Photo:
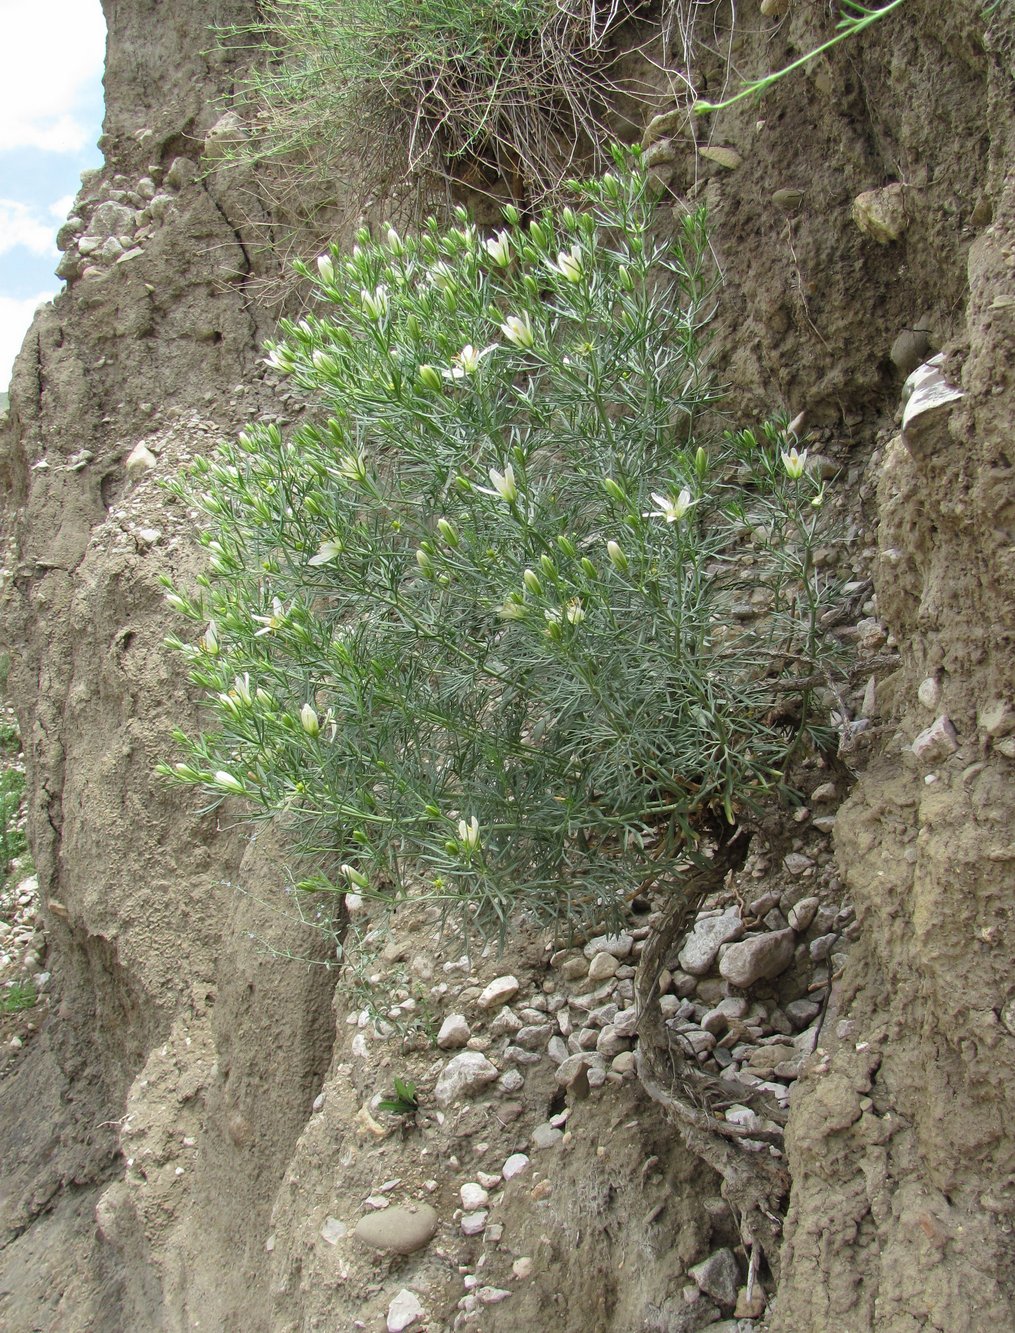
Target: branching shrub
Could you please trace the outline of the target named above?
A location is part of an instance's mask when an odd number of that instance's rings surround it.
[[[213,719],[167,774],[291,819],[302,848],[318,856],[323,871],[300,888],[435,900],[462,926],[500,929],[521,909],[541,921],[610,915],[637,889],[668,882],[709,847],[710,839],[786,788],[785,767],[811,726],[810,696],[830,653],[819,624],[828,590],[811,561],[823,492],[793,444],[772,425],[699,444],[699,421],[716,399],[702,350],[715,284],[702,212],[686,215],[674,238],[658,239],[644,170],[618,153],[618,171],[576,188],[576,204],[522,226],[511,208],[497,234],[483,238],[462,211],[450,230],[431,222],[418,237],[360,235],[354,251],[318,260],[316,313],[284,326],[268,360],[307,393],[320,415],[285,439],[274,425],[257,425],[194,466],[181,492],[204,515],[210,566],[198,595],[172,590],[171,604],[204,628],[196,643],[177,641]]]

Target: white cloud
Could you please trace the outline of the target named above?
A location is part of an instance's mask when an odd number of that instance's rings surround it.
[[[19,247],[24,248],[37,255],[43,256],[50,255],[55,259],[57,255],[54,239],[53,221],[49,209],[39,209],[18,201],[0,198],[0,255]]]
[[[0,296],[0,391],[5,390],[9,384],[14,360],[21,347],[35,311],[42,302],[52,299],[56,292],[50,291],[23,299]]]
[[[93,139],[94,131],[78,113],[82,96],[95,82],[104,60],[105,26],[99,0],[46,0],[44,28],[38,7],[21,0],[0,0],[0,31],[3,35],[3,76],[0,80],[0,151],[22,148],[59,152],[81,151]]]

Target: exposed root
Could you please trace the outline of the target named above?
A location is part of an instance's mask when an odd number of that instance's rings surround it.
[[[667,956],[678,949],[703,901],[720,887],[729,872],[744,865],[751,833],[740,827],[717,849],[711,865],[688,877],[675,892],[656,931],[646,943],[635,980],[635,996],[639,1014],[638,1077],[647,1094],[663,1107],[680,1130],[687,1147],[722,1175],[724,1195],[741,1219],[741,1233],[745,1244],[759,1246],[773,1270],[777,1267],[781,1233],[781,1215],[791,1180],[782,1158],[774,1156],[771,1149],[782,1147],[785,1112],[770,1098],[759,1096],[755,1090],[705,1075],[669,1040],[658,1003],[657,982]],[[728,1123],[722,1111],[731,1104],[745,1105],[778,1129],[757,1129]]]

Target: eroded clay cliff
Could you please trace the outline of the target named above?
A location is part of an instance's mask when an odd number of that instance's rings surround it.
[[[398,1022],[377,1028],[351,978],[330,968],[336,939],[283,913],[285,843],[197,808],[153,775],[175,726],[194,722],[194,702],[164,639],[169,628],[160,574],[186,581],[201,565],[189,516],[158,483],[250,418],[296,411],[266,380],[259,344],[271,332],[275,244],[299,247],[290,219],[274,216],[254,177],[205,153],[236,72],[208,37],[207,24],[249,19],[255,0],[108,2],[106,168],[82,187],[62,269],[68,289],[37,317],[16,368],[0,460],[8,557],[2,612],[30,777],[30,819],[57,1001],[43,1029],[6,1067],[0,1087],[0,1319],[14,1331],[379,1328],[400,1289],[418,1292],[430,1327],[609,1329],[693,1329],[732,1313],[688,1272],[704,1257],[741,1241],[719,1184],[632,1080],[618,1075],[571,1105],[564,1144],[549,1132],[565,1101],[552,1067],[520,1060],[521,1082],[428,1121],[419,1138],[383,1130],[364,1107],[408,1062],[434,1080],[448,1053],[400,1049]],[[714,345],[736,419],[804,410],[850,499],[846,572],[872,570],[875,596],[853,636],[872,651],[866,739],[844,749],[836,787],[835,852],[803,889],[786,885],[788,836],[743,892],[789,909],[812,882],[851,910],[827,918],[838,941],[819,996],[828,1003],[792,1094],[786,1139],[791,1187],[768,1326],[784,1330],[942,1330],[1009,1325],[1013,1311],[1015,980],[1011,971],[1013,652],[1012,366],[1015,362],[1015,32],[1004,4],[987,22],[979,0],[911,0],[893,20],[754,106],[731,111],[697,136],[737,152],[736,169],[700,156],[683,122],[655,158],[667,186],[707,202],[724,279]],[[450,968],[410,920],[382,944],[377,967],[394,993],[446,984],[466,1009],[498,973],[520,977],[531,1029],[560,1012],[562,961],[524,933],[507,953]],[[346,1234],[382,1190],[432,1203],[440,1225],[433,1244],[408,1258],[371,1257]],[[824,6],[795,3],[774,27],[751,10],[733,53],[747,73],[798,54],[824,32]],[[922,434],[899,435],[903,376],[939,349],[949,381],[964,394]],[[491,1173],[542,1124],[545,1146],[526,1180],[476,1185],[495,1199],[486,1227],[463,1235],[458,1183]],[[853,200],[886,187],[902,221],[887,241],[857,227]],[[946,716],[941,745],[914,754],[913,739]],[[722,54],[701,50],[699,79],[721,78]],[[339,230],[357,225],[361,199],[334,207]],[[668,106],[661,82],[637,132]]]

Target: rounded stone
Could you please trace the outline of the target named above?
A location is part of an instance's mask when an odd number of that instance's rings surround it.
[[[354,1234],[365,1245],[383,1252],[404,1255],[412,1254],[425,1247],[434,1236],[438,1225],[438,1218],[434,1209],[425,1203],[401,1207],[393,1207],[364,1216],[356,1226]]]
[[[746,988],[760,980],[775,977],[785,970],[793,960],[796,938],[794,930],[790,929],[752,937],[729,946],[720,963],[720,973],[731,984],[740,988]]]

